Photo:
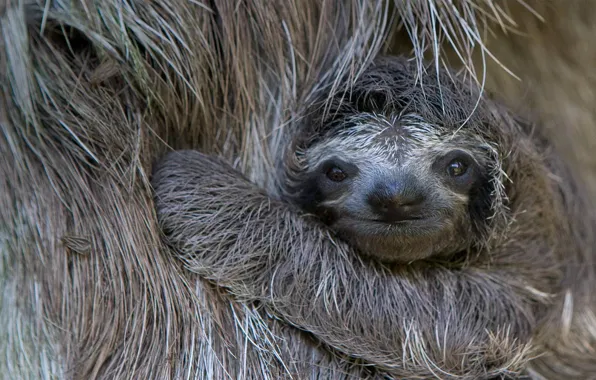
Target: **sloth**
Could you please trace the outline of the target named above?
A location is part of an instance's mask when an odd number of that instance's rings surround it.
[[[533,126],[459,81],[452,72],[418,78],[413,64],[400,57],[378,58],[347,91],[331,95],[325,91],[308,106],[290,139],[280,167],[281,197],[272,196],[252,183],[224,160],[195,151],[171,152],[156,164],[152,178],[158,219],[166,240],[188,269],[217,284],[241,300],[262,303],[271,313],[310,333],[324,343],[352,357],[362,359],[396,376],[480,379],[519,374],[531,366],[531,359],[544,344],[544,332],[556,326],[563,285],[570,283],[563,263],[572,267],[590,260],[591,250],[582,238],[593,224],[589,214],[578,213],[583,201],[581,186]]]
[[[472,129],[464,129],[453,135],[455,124],[448,126],[434,125],[414,110],[423,103],[434,99],[412,99],[411,108],[398,111],[379,108],[378,102],[384,108],[393,107],[392,101],[377,98],[385,96],[379,86],[383,86],[387,75],[391,79],[405,69],[401,61],[394,61],[384,67],[380,65],[354,86],[356,101],[371,102],[368,106],[342,105],[328,112],[334,113],[334,121],[322,121],[325,131],[313,131],[309,142],[298,147],[294,160],[300,163],[289,175],[288,200],[317,215],[344,239],[360,249],[362,253],[386,261],[410,261],[436,256],[446,256],[466,250],[482,239],[491,209],[492,176],[497,166],[491,159],[495,153],[494,148],[488,144]],[[408,102],[407,94],[394,102]],[[390,70],[390,74],[382,74],[384,69]],[[371,98],[358,100],[359,95]],[[456,103],[446,107],[459,107]]]
[[[209,1],[164,0],[127,2],[107,0],[99,2],[11,1],[0,7],[0,153],[0,283],[2,360],[0,370],[8,378],[334,378],[376,378],[375,356],[397,366],[398,378],[447,377],[438,370],[458,358],[435,340],[463,326],[461,333],[444,341],[463,347],[477,336],[468,349],[480,358],[467,369],[455,364],[454,371],[471,377],[520,368],[525,362],[514,355],[516,345],[498,336],[488,347],[463,313],[448,326],[450,311],[432,289],[434,283],[448,285],[455,275],[418,260],[393,270],[407,273],[389,276],[373,262],[364,266],[356,253],[323,222],[302,212],[277,191],[282,170],[271,169],[272,162],[289,163],[278,155],[278,135],[292,136],[286,124],[319,82],[320,73],[332,67],[357,74],[382,47],[392,52],[407,52],[420,59],[430,53],[441,63],[460,56],[471,65],[473,53],[494,54],[498,62],[474,60],[487,74],[487,85],[507,94],[503,99],[515,106],[528,103],[542,119],[538,126],[550,139],[544,154],[551,163],[560,153],[570,165],[540,179],[563,189],[564,213],[545,207],[534,231],[521,210],[536,212],[535,199],[520,200],[515,191],[549,198],[548,187],[524,180],[522,173],[536,174],[543,161],[526,169],[508,152],[543,151],[538,140],[505,141],[499,151],[515,186],[507,184],[518,232],[505,235],[518,238],[518,249],[477,250],[491,253],[495,263],[470,263],[462,275],[490,289],[489,280],[513,290],[512,277],[522,290],[549,289],[534,282],[546,276],[543,259],[524,250],[548,217],[565,226],[554,233],[553,252],[562,252],[571,230],[575,235],[554,264],[566,274],[540,333],[533,340],[542,354],[529,365],[536,379],[588,379],[596,372],[595,310],[592,207],[581,200],[583,190],[569,174],[572,168],[593,182],[594,103],[591,96],[596,80],[592,74],[595,2],[518,2],[451,0],[380,2],[360,0]],[[246,275],[224,278],[231,286],[236,279],[253,285],[230,291],[250,302],[245,303],[182,267],[161,240],[148,180],[152,162],[170,147],[221,155],[235,166],[202,166],[206,158],[191,159],[181,178],[201,177],[241,185],[237,170],[267,192],[257,196],[257,202],[291,214],[286,221],[295,227],[279,231],[282,222],[259,229],[253,204],[238,216],[251,227],[243,231],[253,262],[285,276],[287,283],[327,290],[310,300],[317,308],[323,296],[331,313],[338,302],[351,302],[366,309],[341,318],[347,328],[358,322],[366,327],[343,334],[345,346],[353,339],[372,339],[369,347],[350,344],[351,355],[368,358],[353,365],[345,356],[319,341],[339,341],[326,314],[314,308],[323,323],[303,334],[298,314],[287,307],[291,299],[270,299],[289,290],[276,285],[276,293],[267,295],[269,271],[248,281]],[[291,251],[297,269],[262,256],[264,249],[288,252],[259,240],[259,234],[298,244],[311,234],[299,230],[303,225],[322,234],[322,258]],[[380,341],[403,344],[398,351],[373,352],[383,325],[396,329]],[[506,310],[526,310],[515,295],[492,298],[495,303],[506,301],[494,315],[500,319]],[[391,294],[418,304],[394,308],[377,298],[383,288],[392,303]],[[489,140],[520,134],[505,125],[489,133]],[[240,231],[231,227],[224,235],[233,241]],[[451,294],[454,312],[466,311]],[[257,187],[246,185],[242,194],[257,194]],[[225,241],[212,235],[210,250]],[[387,314],[407,311],[417,318]],[[203,196],[200,211],[213,199]],[[284,310],[297,328],[282,319]],[[522,80],[516,82],[500,62]],[[456,293],[476,296],[482,290]],[[485,236],[501,239],[488,228]],[[250,293],[261,279],[266,285]],[[197,236],[207,232],[195,224]],[[199,255],[189,266],[197,270]],[[548,152],[555,141],[559,152]],[[239,261],[238,270],[251,267]],[[479,301],[476,313],[486,311]],[[490,326],[482,317],[478,326]],[[359,293],[340,292],[348,287]],[[215,267],[204,265],[206,274]]]

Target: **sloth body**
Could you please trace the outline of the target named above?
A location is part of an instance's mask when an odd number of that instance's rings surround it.
[[[475,104],[477,92],[466,90],[460,82],[452,83],[445,73],[416,82],[415,66],[398,57],[379,60],[357,80],[346,94],[321,94],[321,102],[314,101],[292,137],[283,160],[281,200],[273,199],[222,160],[191,151],[169,153],[156,167],[153,180],[158,218],[168,241],[191,270],[225,288],[241,300],[263,302],[272,313],[309,332],[323,342],[352,357],[363,359],[395,376],[482,378],[509,375],[529,368],[529,360],[541,343],[541,333],[558,309],[566,272],[559,262],[578,263],[588,255],[574,238],[583,230],[576,212],[583,199],[574,192],[576,183],[542,139],[487,99]],[[354,249],[384,261],[411,261],[388,268],[362,259]],[[339,239],[329,233],[328,227],[339,233]],[[392,200],[379,209],[380,200]]]
[[[495,321],[531,319],[545,309],[546,298],[551,299],[541,331],[531,345],[542,355],[530,361],[528,373],[535,379],[591,379],[596,371],[596,311],[591,212],[593,207],[582,201],[583,192],[565,168],[544,169],[542,156],[555,163],[560,153],[582,177],[593,181],[595,115],[593,63],[596,2],[484,2],[443,0],[391,2],[316,0],[190,2],[186,0],[45,2],[28,0],[3,2],[0,6],[0,161],[0,342],[0,370],[7,378],[110,379],[114,378],[313,379],[388,378],[374,363],[388,363],[397,378],[445,378],[444,367],[469,378],[484,378],[487,368],[503,373],[525,366],[527,355],[514,360],[519,345],[498,335],[489,344],[482,329],[490,326],[484,312],[495,312]],[[363,265],[355,252],[324,225],[279,199],[276,185],[286,169],[274,170],[272,162],[289,163],[278,155],[278,136],[288,137],[287,120],[297,113],[320,82],[320,73],[331,67],[356,74],[383,46],[421,58],[431,52],[440,62],[450,61],[449,44],[470,65],[473,53],[483,59],[486,45],[499,61],[475,61],[487,73],[487,85],[506,93],[509,104],[530,106],[543,119],[538,132],[558,136],[544,144],[506,126],[496,128],[495,136],[508,136],[501,151],[544,152],[533,161],[505,155],[515,172],[512,189],[516,231],[508,243],[497,234],[498,247],[455,272],[417,261],[389,276],[377,264]],[[201,200],[199,209],[182,211],[203,211],[221,232],[219,240],[201,224],[208,219],[187,219],[188,234],[179,229],[183,214],[165,218],[192,252],[191,233],[206,237],[207,252],[218,258],[242,234],[247,256],[228,256],[230,267],[220,267],[222,280],[237,289],[231,294],[185,269],[161,240],[148,178],[153,161],[171,147],[224,155],[237,171],[222,163],[202,165],[211,158],[188,155],[188,165],[172,177],[191,181],[188,200]],[[560,292],[551,297],[539,292],[554,254],[556,271],[564,274]],[[533,218],[539,199],[516,197],[516,191],[549,199],[552,185],[567,200]],[[545,243],[526,251],[532,238],[541,243],[546,224],[557,225],[544,262]],[[245,199],[223,200],[205,191],[209,177],[212,188],[227,189]],[[294,284],[307,323],[302,323],[291,308]],[[273,294],[265,293],[272,270],[285,279]],[[270,314],[285,311],[298,326],[311,326],[318,337]],[[333,318],[338,309],[351,312],[334,321],[320,309],[322,300]],[[525,306],[525,291],[539,298],[536,309]],[[343,346],[352,357],[319,343],[321,339]],[[496,282],[509,292],[482,292]],[[301,241],[321,243],[309,255]],[[263,253],[287,252],[281,263]],[[461,351],[472,352],[478,360],[461,361]],[[521,172],[539,176],[539,182],[525,181]],[[265,270],[261,279],[246,273],[259,268]],[[522,318],[503,316],[506,311],[526,313]],[[448,291],[455,280],[462,281],[457,293]],[[265,216],[279,223],[266,225],[257,221]],[[514,79],[499,63],[503,62],[521,81]],[[248,213],[224,220],[239,209]],[[394,37],[395,26],[406,27]],[[477,328],[470,324],[479,313]]]

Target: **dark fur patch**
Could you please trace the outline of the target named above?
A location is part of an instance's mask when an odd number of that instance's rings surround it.
[[[472,188],[469,194],[470,199],[468,206],[469,214],[471,219],[475,234],[482,235],[486,233],[490,224],[490,218],[493,212],[492,205],[492,198],[495,188],[490,176],[488,173],[484,172],[478,181]]]
[[[326,199],[321,188],[316,174],[312,174],[305,179],[300,181],[300,188],[291,189],[289,193],[293,194],[289,200],[292,203],[296,205],[306,212],[316,214],[324,224],[331,224],[336,217],[332,211],[320,205]]]
[[[426,76],[417,79],[412,64],[405,61],[398,63],[381,57],[359,78],[347,88],[343,88],[332,94],[330,89],[323,90],[318,98],[308,107],[310,111],[301,127],[297,131],[297,136],[309,136],[298,144],[302,148],[307,148],[328,136],[336,133],[343,128],[350,128],[349,117],[364,113],[371,113],[387,116],[409,113],[417,113],[429,123],[455,130],[467,119],[469,126],[483,124],[482,112],[472,113],[476,103],[476,97],[468,89],[453,82],[450,78],[443,76],[439,79],[431,69]]]

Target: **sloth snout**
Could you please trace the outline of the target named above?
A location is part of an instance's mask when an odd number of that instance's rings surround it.
[[[410,174],[405,174],[389,181],[383,181],[377,184],[367,197],[367,201],[377,220],[389,223],[411,220],[420,218],[420,213],[426,198],[415,177]]]

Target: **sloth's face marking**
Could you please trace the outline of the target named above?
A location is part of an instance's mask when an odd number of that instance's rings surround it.
[[[302,190],[302,206],[316,213],[344,238],[359,247],[364,253],[389,261],[411,261],[439,254],[447,254],[465,250],[471,243],[474,232],[474,215],[470,212],[473,201],[489,202],[476,197],[487,196],[480,191],[485,182],[488,172],[486,151],[481,148],[483,142],[464,132],[458,133],[427,123],[416,114],[391,117],[363,113],[344,121],[345,128],[334,131],[298,155],[306,168]]]

